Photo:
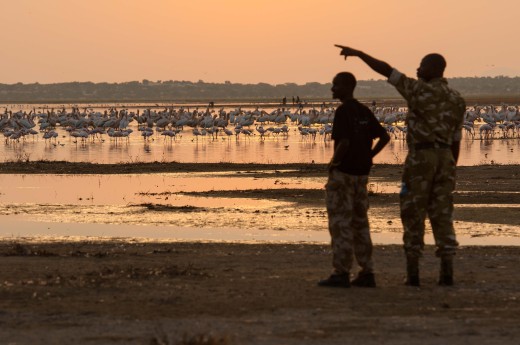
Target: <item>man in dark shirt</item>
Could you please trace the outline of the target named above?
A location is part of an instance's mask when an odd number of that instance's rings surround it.
[[[343,72],[336,75],[332,83],[333,99],[339,99],[342,103],[336,110],[333,126],[332,137],[334,141],[334,153],[329,166],[329,177],[326,186],[326,200],[333,255],[333,266],[334,270],[330,277],[318,282],[318,286],[341,287],[350,287],[350,270],[352,266],[354,256],[361,269],[356,279],[352,280],[352,285],[366,287],[376,287],[373,270],[372,255],[372,245],[367,214],[368,208],[368,193],[367,189],[368,177],[372,163],[372,158],[380,152],[390,139],[386,131],[379,123],[372,112],[353,97],[353,93],[356,85],[356,79],[351,73]],[[379,139],[374,147],[372,141],[378,137]]]

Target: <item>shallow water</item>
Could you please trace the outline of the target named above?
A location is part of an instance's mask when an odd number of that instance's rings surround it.
[[[0,181],[0,238],[38,236],[42,238],[85,237],[129,237],[155,239],[188,240],[193,239],[201,240],[260,241],[328,241],[327,216],[324,205],[304,206],[294,202],[262,199],[242,198],[208,197],[186,195],[182,192],[254,189],[278,189],[282,188],[305,189],[322,189],[326,178],[257,178],[233,172],[229,173],[192,173],[117,175],[3,175]],[[520,236],[520,227],[507,222],[507,212],[518,212],[518,205],[499,204],[485,206],[503,211],[504,219],[493,222],[467,217],[467,211],[479,206],[472,204],[459,204],[455,210],[456,230],[466,244],[516,244]],[[385,206],[371,207],[368,214],[376,243],[400,243],[402,230],[397,202]],[[399,189],[398,183],[386,183],[373,179],[370,183],[380,188],[379,192],[394,193]]]
[[[325,182],[325,178],[290,178],[260,179],[235,172],[225,173],[179,173],[157,174],[95,175],[64,175],[14,174],[2,175],[0,182],[0,202],[4,204],[41,204],[39,203],[66,205],[122,205],[146,203],[167,204],[178,206],[189,205],[199,207],[215,207],[215,200],[211,198],[199,198],[182,195],[183,192],[194,192],[224,190],[266,189],[296,188],[301,189],[317,189],[322,188]],[[220,198],[217,206],[232,206],[239,202],[241,206],[251,206],[258,207],[262,205],[262,201],[256,200],[252,201],[246,198],[234,199]]]

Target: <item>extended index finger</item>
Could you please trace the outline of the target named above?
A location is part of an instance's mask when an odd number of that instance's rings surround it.
[[[334,46],[339,48],[344,49],[346,48],[346,46],[342,46],[342,45],[335,44]]]

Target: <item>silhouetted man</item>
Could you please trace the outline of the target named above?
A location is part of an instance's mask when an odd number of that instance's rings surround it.
[[[333,99],[339,99],[342,103],[336,110],[333,123],[332,136],[334,143],[334,153],[329,166],[329,175],[326,187],[326,202],[333,255],[333,272],[329,278],[319,281],[318,286],[337,287],[350,287],[350,273],[354,256],[361,269],[356,279],[352,280],[352,285],[363,287],[375,287],[376,283],[373,271],[372,248],[367,211],[368,211],[368,176],[372,163],[372,158],[380,152],[390,139],[386,131],[380,124],[369,109],[354,99],[353,94],[356,84],[356,79],[351,73],[343,72],[336,75],[332,83]],[[377,138],[379,139],[374,147],[373,140]]]

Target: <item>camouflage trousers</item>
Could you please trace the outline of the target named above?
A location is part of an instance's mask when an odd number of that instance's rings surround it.
[[[453,198],[452,193],[455,186],[455,171],[456,165],[450,149],[423,149],[425,150],[410,151],[406,159],[402,181],[402,185],[400,193],[400,203],[401,217],[404,229],[403,239],[405,252],[409,256],[420,257],[424,246],[425,217],[427,213],[430,220],[437,249],[436,255],[441,257],[454,255],[458,244],[453,225]]]
[[[350,175],[335,169],[329,174],[328,181],[326,185],[326,202],[333,255],[333,267],[336,274],[346,273],[351,270],[354,255],[363,273],[372,273],[373,269],[372,254],[372,244],[367,213],[369,207],[367,186],[368,178],[366,175],[360,176]]]

